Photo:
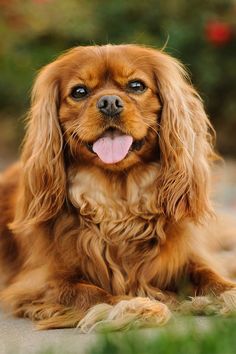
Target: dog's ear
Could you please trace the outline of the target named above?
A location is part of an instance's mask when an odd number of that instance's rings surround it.
[[[44,67],[37,77],[32,94],[32,103],[28,118],[28,125],[22,153],[22,165],[23,171],[22,180],[20,186],[20,195],[16,209],[16,216],[11,228],[20,229],[25,228],[31,225],[39,224],[48,220],[58,213],[65,201],[66,181],[63,154],[63,139],[58,119],[59,91],[58,64],[55,62]]]
[[[200,97],[191,84],[188,76],[182,65],[175,59],[166,54],[152,50],[153,66],[159,93],[162,103],[162,112],[160,124],[160,134],[161,170],[159,184],[159,195],[158,199],[159,205],[167,216],[177,220],[187,216],[199,221],[201,217],[207,213],[211,213],[211,207],[209,199],[210,164],[210,160],[215,159],[217,155],[213,152],[212,142],[214,135],[214,131],[207,117]]]

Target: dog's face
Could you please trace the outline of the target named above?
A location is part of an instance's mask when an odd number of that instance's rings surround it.
[[[155,209],[166,217],[178,220],[188,216],[198,221],[199,217],[210,210],[208,195],[209,185],[209,158],[214,157],[209,130],[210,125],[199,96],[192,86],[182,65],[175,59],[160,51],[134,45],[121,45],[115,46],[75,47],[45,67],[38,76],[33,89],[31,109],[29,115],[29,123],[22,156],[23,165],[22,194],[22,205],[15,223],[17,226],[43,222],[55,216],[66,203],[68,196],[68,170],[83,168],[102,169],[102,176],[109,182],[110,173],[103,172],[110,169],[117,178],[128,176],[130,172],[135,174],[135,166],[145,169],[150,162],[158,162],[159,171],[153,184]]]
[[[161,105],[158,95],[157,82],[153,73],[153,67],[150,59],[145,54],[145,50],[124,46],[105,46],[101,48],[95,47],[81,48],[73,51],[71,55],[63,58],[62,78],[60,83],[61,93],[59,111],[59,117],[65,140],[74,158],[85,163],[95,164],[107,169],[122,170],[139,162],[143,162],[157,159],[158,139],[158,124]]]

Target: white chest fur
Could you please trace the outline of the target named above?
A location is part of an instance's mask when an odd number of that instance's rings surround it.
[[[70,178],[69,193],[70,200],[74,206],[80,210],[80,214],[88,218],[96,224],[106,222],[119,222],[124,224],[127,219],[139,219],[145,221],[153,219],[159,212],[156,206],[156,197],[155,180],[158,175],[158,164],[150,164],[145,170],[141,169],[136,169],[134,173],[130,173],[122,176],[107,174],[100,170],[92,168],[91,169],[85,168],[78,171],[74,176]]]

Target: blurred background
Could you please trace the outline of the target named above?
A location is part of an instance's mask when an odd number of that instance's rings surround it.
[[[193,82],[204,99],[206,110],[217,132],[217,147],[219,152],[229,160],[230,178],[236,177],[236,171],[235,164],[232,159],[236,157],[236,57],[236,0],[145,0],[141,1],[135,0],[17,0],[0,0],[0,154],[0,169],[17,157],[20,143],[24,134],[23,121],[29,105],[30,90],[37,72],[41,67],[57,57],[61,52],[73,46],[90,44],[123,43],[139,43],[153,46],[160,48],[166,45],[166,51],[178,58],[185,64],[191,73]],[[229,190],[229,197],[232,193],[233,183]]]

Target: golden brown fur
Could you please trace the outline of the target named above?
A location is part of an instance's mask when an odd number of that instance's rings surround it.
[[[116,327],[121,328],[134,320],[158,324],[165,323],[170,315],[167,305],[178,308],[175,295],[180,292],[183,281],[188,280],[192,283],[189,295],[214,295],[223,307],[230,303],[230,309],[235,310],[235,284],[219,275],[209,258],[203,231],[213,214],[209,198],[210,178],[210,163],[215,157],[212,144],[212,130],[199,96],[192,86],[184,69],[178,61],[160,51],[132,45],[108,46],[98,47],[79,47],[73,49],[42,69],[35,83],[21,161],[3,174],[0,181],[0,257],[2,289],[0,297],[3,307],[20,316],[25,316],[37,321],[39,328],[52,328],[78,325],[86,331],[102,320],[118,321]],[[133,149],[119,163],[106,164],[87,147],[111,128],[132,136],[135,141],[145,141],[140,149]],[[106,118],[98,111],[97,102],[102,95],[118,95],[124,103],[124,109],[117,119]],[[90,89],[88,97],[79,100],[71,99],[71,89],[77,85],[86,85]],[[139,79],[147,86],[145,91],[139,94],[127,91],[127,82]]]

